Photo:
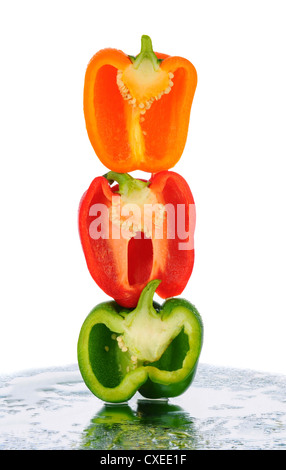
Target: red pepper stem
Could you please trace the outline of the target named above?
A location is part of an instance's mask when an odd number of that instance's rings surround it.
[[[111,183],[115,181],[118,182],[119,188],[118,192],[120,195],[124,195],[129,196],[132,192],[141,190],[149,185],[151,183],[145,181],[137,180],[127,173],[119,173],[111,171],[108,172],[108,173],[103,176]]]

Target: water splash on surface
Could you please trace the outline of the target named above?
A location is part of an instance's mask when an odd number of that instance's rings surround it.
[[[182,395],[169,401],[152,403],[137,394],[125,405],[106,405],[91,394],[82,381],[77,366],[33,371],[0,378],[0,449],[101,449],[279,449],[286,449],[286,377],[266,374],[254,371],[231,369],[200,364],[194,384]]]

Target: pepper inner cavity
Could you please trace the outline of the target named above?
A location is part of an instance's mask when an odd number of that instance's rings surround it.
[[[146,283],[149,280],[153,265],[153,244],[151,238],[146,238],[143,232],[139,232],[136,236],[131,238],[128,243],[128,281],[131,286],[133,285]]]
[[[119,385],[122,379],[123,375],[120,364],[117,359],[117,343],[112,338],[113,332],[105,325],[101,323],[93,325],[90,333],[88,346],[89,360],[93,372],[103,386],[111,388]]]
[[[131,352],[124,342],[123,335],[112,331],[104,324],[100,323],[93,326],[89,337],[88,351],[89,349],[89,359],[93,372],[101,384],[106,387],[111,388],[118,386],[126,374],[143,365],[143,363],[136,355]],[[145,360],[144,365],[151,365],[156,367],[161,370],[173,371],[181,368],[185,357],[189,348],[187,336],[182,330],[172,341],[158,361],[151,363]]]

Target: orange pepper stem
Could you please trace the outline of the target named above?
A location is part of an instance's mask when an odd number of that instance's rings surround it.
[[[103,176],[112,184],[112,182],[116,181],[118,183],[119,187],[118,192],[120,195],[124,195],[129,196],[132,192],[139,191],[144,188],[148,186],[151,182],[142,181],[134,178],[130,175],[127,173],[119,173],[111,171],[108,172],[108,173]]]
[[[149,60],[152,64],[155,71],[159,68],[161,60],[157,58],[153,50],[151,38],[150,37],[146,35],[142,35],[141,40],[141,50],[139,54],[134,58],[130,57],[133,63],[134,68],[137,69],[139,68],[143,60]]]

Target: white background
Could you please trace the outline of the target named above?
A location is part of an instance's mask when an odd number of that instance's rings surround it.
[[[126,1],[12,1],[0,2],[1,81],[0,94],[1,215],[0,374],[37,367],[56,366],[76,363],[76,347],[79,330],[87,314],[98,303],[108,299],[92,280],[86,266],[77,231],[77,211],[80,198],[94,177],[105,173],[106,169],[95,155],[87,137],[82,107],[82,98],[85,69],[93,54],[104,47],[114,47],[134,56],[139,52],[141,34],[151,35],[155,51],[187,57],[197,67],[198,85],[193,104],[188,140],[183,156],[174,169],[185,177],[191,187],[197,206],[197,223],[195,236],[196,258],[193,274],[182,296],[193,302],[201,313],[205,326],[205,340],[200,362],[286,374],[286,368],[285,216],[286,100],[286,55],[285,1],[270,0]]]

